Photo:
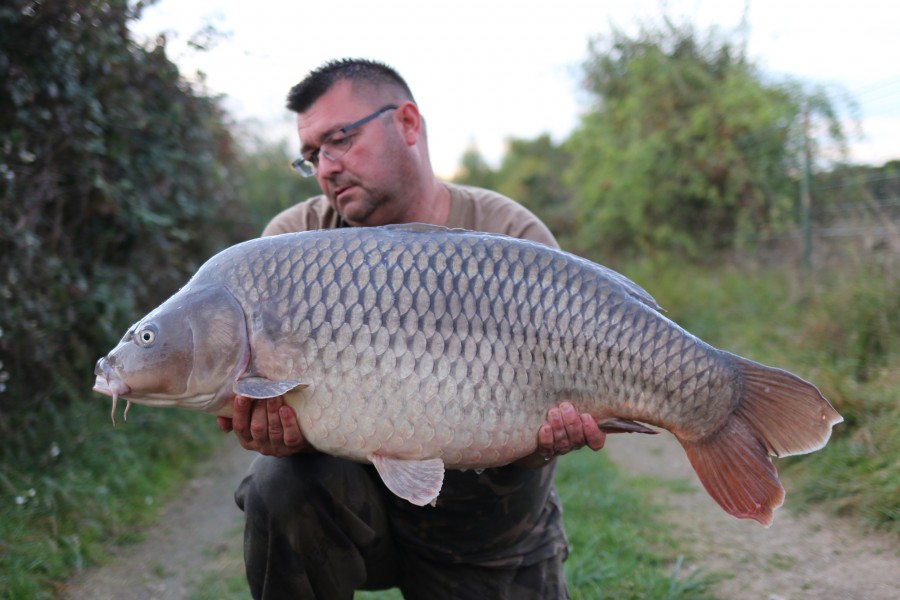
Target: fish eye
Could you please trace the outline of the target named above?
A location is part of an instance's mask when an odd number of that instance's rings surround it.
[[[150,346],[154,341],[156,336],[156,332],[154,328],[150,327],[145,327],[137,332],[135,338],[138,344],[144,347]]]

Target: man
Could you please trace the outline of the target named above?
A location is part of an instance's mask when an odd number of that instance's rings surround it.
[[[568,555],[559,502],[552,481],[556,461],[552,457],[586,445],[596,450],[604,445],[605,435],[588,415],[578,415],[568,402],[548,411],[548,422],[536,432],[539,451],[513,465],[479,472],[448,471],[436,506],[417,507],[387,491],[371,467],[318,453],[304,441],[293,410],[280,398],[257,401],[237,397],[232,420],[219,418],[220,428],[234,431],[244,448],[261,452],[235,495],[246,516],[244,559],[253,598],[352,598],[354,590],[399,587],[406,598],[567,598],[562,562]],[[418,222],[502,233],[556,246],[553,236],[536,217],[512,200],[486,190],[441,183],[430,165],[424,121],[406,83],[393,69],[370,60],[343,60],[324,64],[291,90],[287,107],[296,113],[302,156],[293,164],[302,175],[315,176],[324,194],[283,211],[265,228],[264,235],[316,229]]]

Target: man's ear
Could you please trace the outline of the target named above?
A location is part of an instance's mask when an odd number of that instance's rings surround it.
[[[401,132],[404,139],[408,145],[412,145],[420,141],[424,133],[424,122],[415,103],[408,101],[400,105],[396,111],[398,121],[401,127]]]

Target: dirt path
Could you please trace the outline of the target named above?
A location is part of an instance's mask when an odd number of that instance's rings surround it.
[[[233,493],[255,455],[242,449],[233,439],[221,453],[198,468],[197,472],[204,474],[189,481],[182,496],[174,499],[163,508],[159,521],[145,532],[142,542],[123,548],[111,562],[101,568],[89,570],[70,582],[66,598],[70,600],[184,600],[206,574],[216,572],[223,573],[244,569],[241,558],[241,535],[243,516],[233,501]]]
[[[670,507],[664,518],[676,527],[688,555],[681,570],[701,569],[724,576],[714,591],[721,598],[729,600],[894,600],[900,597],[900,544],[885,536],[861,536],[851,523],[827,518],[818,513],[798,515],[792,511],[789,485],[786,506],[777,511],[774,525],[768,529],[726,516],[703,491],[676,441],[667,434],[655,436],[613,436],[606,450],[629,477],[657,477],[678,482],[676,486],[660,485],[658,498]],[[125,548],[110,564],[83,574],[71,582],[67,600],[183,600],[203,576],[211,572],[230,573],[240,569],[240,524],[243,518],[233,502],[232,493],[253,456],[235,444],[199,470],[204,476],[191,481],[183,497],[173,500],[164,510],[162,518],[141,543]]]
[[[852,523],[827,517],[818,512],[799,514],[791,510],[791,490],[788,482],[786,504],[776,511],[774,524],[768,530],[751,521],[734,519],[723,512],[703,490],[679,444],[668,433],[655,436],[617,436],[609,440],[607,450],[626,475],[638,477],[647,476],[679,481],[677,494],[670,486],[659,486],[658,498],[670,507],[664,517],[666,522],[673,523],[691,555],[681,569],[697,569],[720,574],[725,578],[713,589],[718,597],[730,600],[896,600],[900,597],[900,545],[896,539],[877,535],[861,535]]]

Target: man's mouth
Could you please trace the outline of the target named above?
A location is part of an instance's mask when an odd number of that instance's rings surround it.
[[[347,194],[347,192],[351,191],[355,186],[351,184],[349,185],[343,186],[335,189],[333,193],[335,201],[339,206],[344,200],[344,198]]]

